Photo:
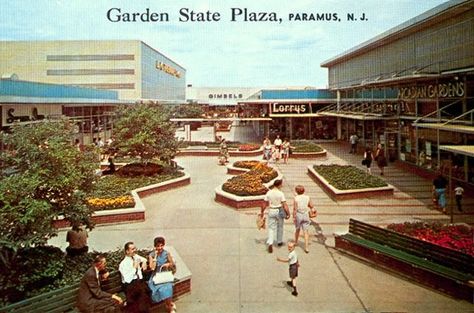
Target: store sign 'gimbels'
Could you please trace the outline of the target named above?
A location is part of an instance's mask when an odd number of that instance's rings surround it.
[[[181,76],[180,72],[174,68],[162,62],[156,61],[156,68],[170,75],[180,78]]]
[[[241,99],[243,98],[243,94],[224,93],[222,94],[210,94],[208,95],[209,99]]]
[[[271,111],[273,114],[278,113],[287,113],[285,114],[296,113],[298,114],[303,113],[310,113],[309,111],[308,104],[286,104],[272,103],[271,107]]]
[[[411,99],[434,98],[459,97],[463,97],[465,92],[464,83],[462,82],[455,82],[451,83],[444,83],[424,85],[408,87],[401,87],[398,92],[398,99]]]

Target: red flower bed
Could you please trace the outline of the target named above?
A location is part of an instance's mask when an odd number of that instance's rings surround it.
[[[238,149],[240,151],[254,151],[259,149],[260,147],[259,145],[253,144],[243,144],[245,145],[240,145]]]
[[[439,223],[407,222],[405,223],[396,223],[388,225],[387,228],[393,231],[412,237],[432,243],[443,247],[452,249],[474,256],[474,229],[466,225],[446,225]]]

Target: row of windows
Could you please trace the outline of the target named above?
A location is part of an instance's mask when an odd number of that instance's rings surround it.
[[[135,69],[58,69],[56,70],[47,70],[47,76],[58,76],[79,75],[135,75]]]
[[[135,84],[133,83],[93,83],[83,84],[79,84],[75,83],[77,84],[69,84],[71,85],[83,87],[93,88],[102,89],[131,89],[131,90],[135,89]]]
[[[106,55],[48,55],[47,57],[47,61],[96,61],[117,60],[134,60],[135,56],[132,54],[108,54]]]
[[[473,49],[466,48],[474,44],[474,19],[471,14],[460,16],[453,20],[449,20],[438,26],[408,36],[386,45],[381,46],[366,53],[333,66],[329,67],[330,87],[338,87],[361,84],[365,80],[372,80],[389,78],[393,75],[398,76],[408,75],[419,68],[423,72],[437,72],[450,69],[459,68],[472,64],[474,56]]]

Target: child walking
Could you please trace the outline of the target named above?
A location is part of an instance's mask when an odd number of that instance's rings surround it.
[[[457,207],[460,212],[462,212],[462,201],[464,190],[459,184],[458,184],[454,190],[455,192],[455,196]]]
[[[298,258],[297,254],[295,250],[295,244],[293,241],[289,241],[288,244],[288,252],[289,250],[288,258],[283,258],[277,257],[277,261],[283,262],[289,264],[289,273],[290,281],[286,281],[288,285],[293,288],[292,294],[293,296],[297,296],[298,294],[296,286],[296,279],[298,275],[298,269],[299,265]]]

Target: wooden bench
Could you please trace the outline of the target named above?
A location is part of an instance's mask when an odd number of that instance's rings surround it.
[[[474,257],[463,253],[414,238],[352,219],[349,221],[349,233],[342,235],[336,235],[335,240],[336,248],[345,252],[403,275],[422,284],[436,289],[455,297],[474,303]]]
[[[0,313],[51,313],[78,312],[75,306],[76,298],[79,287],[79,282],[72,285],[52,291],[9,305],[0,308]],[[176,299],[185,294],[191,292],[191,273],[175,250],[167,245],[167,249],[173,256],[177,265],[177,271],[175,274],[175,279],[173,291],[173,298]],[[122,289],[120,273],[115,271],[110,274],[108,281],[102,283],[102,289],[110,293],[118,294],[125,299]],[[159,303],[155,305],[161,305]]]

